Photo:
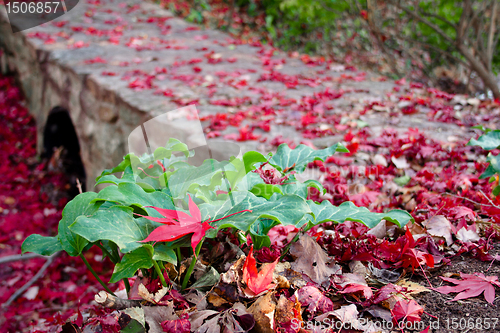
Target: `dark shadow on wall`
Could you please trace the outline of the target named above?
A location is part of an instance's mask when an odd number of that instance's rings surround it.
[[[82,185],[82,190],[85,191],[86,177],[85,171],[80,154],[80,147],[77,135],[71,119],[66,109],[57,106],[53,108],[49,114],[44,130],[43,137],[43,151],[41,157],[49,160],[48,167],[60,170],[66,174],[69,178],[71,187],[68,194],[73,197],[79,193],[76,180],[78,179]]]

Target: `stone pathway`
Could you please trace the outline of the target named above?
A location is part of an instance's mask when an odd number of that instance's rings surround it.
[[[377,75],[363,72],[337,64],[329,64],[305,57],[293,57],[258,43],[244,44],[219,31],[203,30],[178,18],[154,4],[139,0],[116,1],[108,0],[89,0],[80,2],[74,9],[54,21],[16,34],[12,33],[4,10],[0,10],[0,44],[3,50],[2,68],[16,71],[28,100],[30,111],[36,116],[39,138],[43,136],[46,120],[51,109],[56,106],[66,108],[72,118],[81,146],[81,152],[90,185],[102,169],[117,164],[127,151],[127,136],[144,121],[172,110],[195,103],[205,125],[212,124],[207,131],[208,137],[218,136],[235,139],[242,139],[241,135],[259,135],[259,140],[240,141],[241,149],[268,149],[262,143],[266,137],[269,142],[280,135],[297,143],[308,137],[318,148],[343,139],[344,132],[338,129],[347,122],[360,120],[368,123],[375,134],[388,126],[403,131],[412,126],[429,130],[431,136],[444,140],[451,135],[457,135],[458,126],[448,124],[427,122],[425,112],[395,120],[386,112],[372,112],[360,117],[359,113],[371,102],[380,101],[398,85],[392,81],[381,81]],[[181,122],[173,132],[181,139],[189,137],[192,128],[189,122]],[[216,114],[227,116],[218,130]],[[246,124],[250,125],[248,132],[240,133]]]

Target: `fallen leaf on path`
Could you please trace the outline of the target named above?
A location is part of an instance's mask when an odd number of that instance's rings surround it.
[[[423,286],[415,282],[409,281],[404,279],[399,281],[395,284],[407,289],[407,290],[405,294],[406,296],[418,294],[424,292],[430,292],[430,290]]]
[[[462,280],[458,280],[453,278],[440,277],[445,281],[456,284],[456,286],[444,286],[433,289],[443,294],[458,293],[451,301],[455,301],[469,298],[477,296],[484,292],[484,296],[487,302],[491,303],[492,305],[495,298],[495,290],[494,286],[500,287],[500,283],[498,280],[498,276],[486,276],[482,273],[466,274],[460,273]]]
[[[410,322],[419,322],[423,313],[423,308],[414,300],[408,300],[400,299],[395,305],[392,311],[395,319]]]

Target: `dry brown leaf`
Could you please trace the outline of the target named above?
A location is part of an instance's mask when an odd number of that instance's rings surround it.
[[[274,321],[276,306],[277,305],[274,299],[273,292],[270,292],[265,295],[258,298],[256,302],[251,305],[248,309],[249,313],[253,314],[255,320],[255,324],[254,331],[258,333],[274,333]]]
[[[295,289],[299,289],[308,284],[304,279],[302,274],[295,271],[291,269],[291,264],[288,262],[278,262],[275,268],[273,277],[275,280],[275,282],[278,286],[278,288],[285,288],[280,286],[280,283],[287,284],[294,287]],[[286,279],[285,283],[282,279]]]
[[[350,324],[355,322],[357,320],[359,312],[357,310],[356,305],[352,304],[351,304],[347,306],[343,306],[339,309],[325,313],[314,318],[318,321],[322,321],[332,315],[342,322]]]
[[[207,333],[220,333],[222,329],[225,332],[240,332],[242,333],[247,332],[253,327],[244,327],[245,323],[240,323],[235,317],[250,316],[243,304],[239,303],[235,303],[231,309],[220,312],[210,310],[198,311],[191,313],[189,317],[192,332]]]
[[[450,222],[445,216],[441,215],[437,215],[432,217],[426,221],[421,222],[426,228],[429,234],[436,237],[443,237],[446,241],[446,243],[449,247],[453,242],[452,235],[451,233],[452,227]]]
[[[283,294],[278,301],[275,314],[275,321],[278,323],[287,323],[291,322],[294,318],[300,322],[302,321],[301,312],[301,303],[296,300],[295,302],[287,299]],[[298,313],[299,317],[297,319],[293,313]]]
[[[191,329],[193,332],[197,332],[199,328],[203,325],[204,325],[204,320],[209,317],[212,316],[219,314],[219,312],[211,310],[205,310],[201,311],[198,311],[190,313],[189,318],[189,320],[191,324]],[[220,327],[217,325],[213,325],[218,329],[217,333],[220,333]],[[217,322],[214,323],[217,324]],[[217,316],[216,317],[218,320]]]
[[[364,264],[362,262],[353,260],[349,263],[349,267],[351,271],[351,273],[356,274],[360,276],[365,277],[368,275],[368,270]]]
[[[213,306],[218,307],[219,307],[230,302],[223,298],[216,293],[212,292],[210,292],[207,297],[208,302],[210,302]]]
[[[154,295],[148,291],[146,287],[141,283],[138,288],[138,295],[144,299],[145,300],[152,303],[157,303],[168,293],[169,289],[168,287],[163,287],[155,294]]]
[[[369,313],[373,316],[377,318],[380,318],[388,322],[392,322],[392,316],[390,311],[381,307],[376,305],[373,305],[368,308],[364,309],[363,310],[364,313],[365,311]]]
[[[210,291],[210,294],[214,294],[225,300],[229,303],[233,303],[237,302],[240,298],[244,296],[243,292],[241,290],[237,285],[220,282]],[[217,300],[215,299],[217,298],[210,298],[214,301],[219,303],[223,301]]]
[[[235,283],[239,283],[242,279],[243,267],[246,257],[245,255],[242,255],[237,261],[233,263],[229,269],[225,273],[221,274],[221,281],[228,284]]]
[[[180,318],[174,312],[173,302],[168,302],[166,306],[143,306],[142,308],[144,312],[144,317],[146,322],[149,326],[149,331],[147,332],[154,333],[160,333],[164,331],[161,326],[161,322],[168,320],[175,320]]]
[[[196,309],[198,310],[202,310],[206,309],[207,303],[206,297],[206,293],[200,291],[196,289],[191,289],[186,295],[184,295],[185,299],[189,302],[193,304],[195,304]]]
[[[386,222],[387,221],[383,220],[367,232],[367,234],[372,235],[373,235],[378,238],[381,239],[385,238],[387,234],[387,227]]]
[[[374,264],[369,263],[368,267],[370,272],[370,278],[383,284],[394,283],[400,279],[401,275],[401,274],[397,272],[388,270],[386,269],[379,269],[376,267],[372,265]]]
[[[341,273],[341,267],[331,262],[331,259],[315,240],[305,233],[303,236],[299,238],[298,242],[292,244],[290,251],[291,255],[297,259],[291,263],[292,270],[305,274],[315,282],[320,284],[328,280],[330,276]]]
[[[175,281],[179,275],[177,271],[175,266],[171,263],[167,262],[166,261],[164,265],[167,272],[168,276],[171,281]]]
[[[418,235],[423,235],[426,233],[424,228],[418,224],[410,221],[407,225],[408,229],[410,230],[411,234],[415,236]]]
[[[430,290],[423,286],[415,282],[409,281],[405,280],[407,279],[402,279],[395,284],[398,285],[402,287],[407,288],[407,293],[404,294],[407,295],[415,295],[424,292],[430,292]]]
[[[367,286],[368,285],[364,276],[358,274],[350,273],[346,273],[344,274],[335,276],[334,279],[335,284],[340,285],[338,286],[344,287],[350,284],[358,284]]]
[[[288,289],[292,286],[291,285],[287,278],[283,276],[279,275],[273,277],[273,282],[276,286],[277,289]]]
[[[463,242],[477,242],[480,238],[480,236],[475,231],[470,229],[468,230],[465,229],[467,228],[462,228],[458,230],[456,234],[457,238],[458,239]]]

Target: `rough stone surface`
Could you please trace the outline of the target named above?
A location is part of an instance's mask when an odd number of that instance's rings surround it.
[[[37,122],[39,138],[38,149],[42,149],[42,136],[48,115],[52,108],[59,106],[68,110],[80,141],[81,155],[87,174],[87,188],[91,189],[95,178],[103,169],[116,165],[128,151],[127,138],[132,131],[149,119],[197,101],[200,115],[238,111],[235,107],[215,105],[210,100],[248,97],[250,106],[265,102],[258,90],[277,93],[296,99],[329,89],[345,91],[342,97],[331,101],[334,111],[362,100],[378,100],[395,86],[393,81],[378,82],[370,72],[362,82],[346,79],[335,79],[355,75],[343,67],[307,66],[299,59],[277,52],[269,54],[267,65],[263,63],[262,56],[269,48],[236,43],[227,35],[218,31],[203,31],[153,4],[140,0],[115,1],[101,0],[97,1],[82,1],[72,10],[56,20],[13,35],[4,10],[0,10],[0,45],[3,50],[1,60],[2,70],[16,72],[29,104],[29,108]],[[302,84],[295,89],[287,89],[281,81],[258,81],[262,74],[272,71],[284,74],[312,78],[321,77],[326,78],[317,85]],[[190,140],[196,120],[172,119],[164,124],[166,133],[181,140]],[[260,133],[268,137],[279,135],[301,141],[294,128],[273,125],[269,133]],[[151,87],[131,89],[129,85],[136,78],[142,80],[164,67],[166,74],[154,74]],[[393,126],[388,118],[374,116],[369,122],[376,129]],[[217,78],[221,71],[231,75],[236,73],[234,84],[219,84]],[[414,116],[407,124],[398,124],[400,128],[425,126]],[[259,141],[240,143],[242,150],[259,149]],[[218,58],[234,60],[209,64],[205,55],[212,51],[215,62]],[[199,65],[201,72],[193,70],[197,64],[181,63],[196,58],[204,60]],[[434,134],[445,136],[454,131],[448,127],[443,134],[438,132],[443,125],[437,124]],[[246,85],[255,89],[239,89],[236,83],[246,79]],[[338,137],[317,139],[318,147]],[[158,90],[167,91],[173,90],[173,97],[154,93]],[[103,58],[107,63],[96,61]],[[209,88],[215,84],[215,91]]]

